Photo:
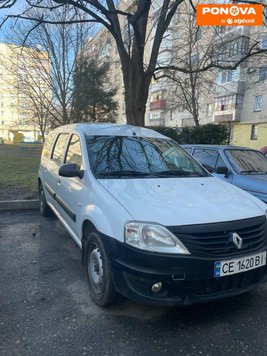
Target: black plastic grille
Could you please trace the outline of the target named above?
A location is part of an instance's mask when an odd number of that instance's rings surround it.
[[[203,296],[208,295],[231,291],[237,291],[244,288],[244,289],[249,287],[254,284],[260,282],[262,278],[266,272],[266,266],[260,268],[249,271],[236,274],[231,276],[227,276],[216,278],[204,280],[192,281],[186,281],[185,284],[188,292],[193,295]]]
[[[178,237],[192,254],[198,256],[216,257],[236,256],[255,251],[264,250],[267,246],[267,225],[265,217],[259,217],[250,219],[214,224],[197,225],[177,227],[169,227],[167,228]],[[237,248],[233,241],[232,236],[235,231],[243,240],[242,246],[241,250]]]

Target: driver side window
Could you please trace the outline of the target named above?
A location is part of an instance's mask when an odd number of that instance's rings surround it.
[[[218,159],[216,165],[216,170],[218,167],[222,168],[220,167],[227,168],[226,164],[225,163],[220,154],[219,153]]]
[[[206,149],[195,149],[193,155],[193,156],[198,162],[202,164],[202,166],[210,172],[212,173],[215,172],[216,168],[215,169],[218,156],[218,151],[214,150]]]
[[[79,136],[74,134],[74,136],[73,134],[69,143],[66,155],[65,163],[71,163],[76,164],[80,169],[84,168],[82,166],[82,157],[80,140]]]

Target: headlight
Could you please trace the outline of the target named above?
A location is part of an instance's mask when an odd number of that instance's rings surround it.
[[[125,225],[125,242],[130,245],[137,248],[144,250],[156,252],[167,253],[186,254],[190,254],[189,252],[179,239],[163,226],[156,224],[152,224],[140,222],[130,222]]]

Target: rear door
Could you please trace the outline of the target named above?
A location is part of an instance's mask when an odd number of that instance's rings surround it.
[[[49,173],[48,169],[50,162],[52,151],[55,141],[57,134],[52,132],[47,137],[44,144],[42,152],[41,161],[39,172],[39,177],[41,181],[43,186],[45,186],[45,184],[50,177],[49,178]],[[49,203],[53,203],[51,195],[45,190],[45,195],[46,199]]]

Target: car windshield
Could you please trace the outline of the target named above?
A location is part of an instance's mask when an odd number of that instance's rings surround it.
[[[265,157],[259,152],[251,150],[246,150],[234,149],[232,150],[225,150],[226,155],[228,156],[229,160],[233,167],[238,173],[245,174],[266,174],[267,172],[267,158]]]
[[[90,164],[93,174],[98,178],[132,178],[173,177],[202,177],[208,175],[204,169],[193,158],[171,139],[151,138],[138,137],[104,136],[89,136],[87,139]]]

